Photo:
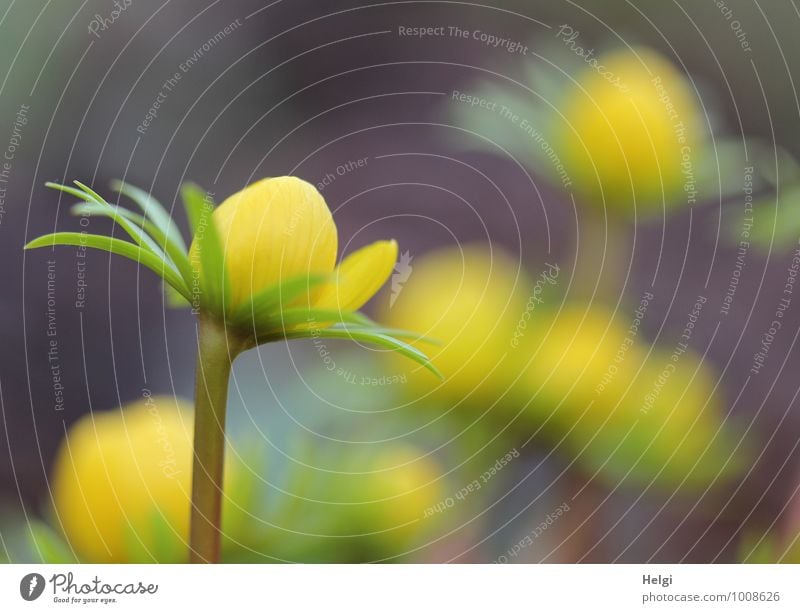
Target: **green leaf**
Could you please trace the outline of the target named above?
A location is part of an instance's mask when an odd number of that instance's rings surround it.
[[[747,241],[762,251],[777,250],[788,250],[797,247],[800,236],[800,184],[784,185],[779,194],[755,201],[752,208],[752,219],[745,225],[746,221],[741,213],[725,221],[725,226],[730,240],[737,245],[741,241]],[[748,235],[742,235],[745,230]]]
[[[702,190],[702,199],[721,199],[725,200],[742,194],[743,170],[746,166],[750,165],[745,158],[741,141],[733,139],[722,139],[717,141],[713,152],[700,156],[695,165],[695,179],[698,186],[705,186]],[[760,187],[759,177],[753,177],[754,189]]]
[[[25,249],[32,249],[59,245],[66,246],[83,246],[101,250],[127,258],[150,269],[161,277],[185,298],[190,301],[189,290],[181,277],[166,260],[132,243],[111,237],[77,232],[60,232],[39,237],[25,245]]]
[[[91,203],[97,203],[97,200],[91,195],[77,188],[53,182],[45,182],[46,187],[72,195],[80,200]]]
[[[257,293],[238,307],[230,321],[237,326],[245,326],[255,330],[266,328],[276,313],[284,305],[288,305],[328,280],[331,275],[306,275],[295,277],[273,285]]]
[[[412,331],[395,328],[389,328],[381,326],[363,315],[362,316],[368,323],[364,324],[360,324],[361,328],[353,328],[347,325],[341,325],[337,326],[338,329],[359,330],[367,330],[371,332],[393,337],[399,339],[404,339],[428,344],[436,346],[441,346],[441,341]]]
[[[150,250],[156,255],[163,257],[165,252],[140,228],[134,225],[121,213],[122,209],[108,203],[97,194],[81,183],[77,181],[74,183],[84,190],[84,195],[79,197],[87,202],[89,206],[98,207],[107,210],[107,216],[120,226],[135,242],[144,248]],[[49,187],[75,195],[71,189],[63,185],[52,183],[47,183]]]
[[[188,287],[191,283],[192,271],[187,254],[152,222],[143,216],[125,209],[117,207],[116,213],[123,216],[131,222],[149,234],[162,251],[176,267]],[[95,203],[87,203],[74,205],[71,210],[73,214],[81,216],[100,216],[113,217],[108,207]]]
[[[166,283],[163,283],[163,290],[167,307],[171,309],[179,309],[190,308],[192,305],[176,290],[170,285]]]
[[[264,321],[264,329],[269,330],[289,328],[305,324],[310,326],[346,322],[360,324],[364,324],[364,316],[357,312],[327,309],[304,308],[291,308],[280,311],[272,317]]]
[[[773,147],[756,140],[751,149],[753,153],[753,165],[760,176],[773,188],[779,188],[786,185],[800,183],[800,163],[794,155],[783,147]]]
[[[123,529],[123,535],[126,558],[132,563],[178,563],[186,559],[186,546],[184,539],[170,523],[158,507],[155,506],[148,510],[146,518],[142,518],[135,523],[127,522]]]
[[[740,563],[761,564],[774,564],[778,562],[773,535],[765,534],[760,535],[751,529],[742,536],[737,558]]]
[[[367,343],[395,351],[400,354],[423,366],[439,378],[444,379],[443,375],[431,362],[425,354],[407,343],[387,335],[364,328],[317,328],[313,329],[288,332],[283,335],[286,340],[309,338],[325,338],[351,340]]]
[[[224,254],[222,244],[213,220],[214,206],[202,189],[192,183],[187,183],[182,186],[181,191],[193,237],[193,246],[199,253],[199,262],[189,261],[193,268],[199,267],[202,277],[200,286],[201,294],[201,303],[217,313],[223,313],[226,306],[230,303],[229,281],[225,273]]]
[[[88,195],[96,202],[100,204],[105,204],[106,200],[91,188],[79,181],[75,180],[72,182],[79,187],[78,188]]]
[[[187,252],[187,247],[181,234],[178,228],[165,208],[160,202],[144,190],[117,180],[110,183],[113,190],[133,200],[141,209],[146,217],[151,221],[174,243],[185,253]]]
[[[71,549],[63,537],[48,526],[41,522],[33,520],[28,525],[30,539],[33,550],[40,556],[42,563],[51,564],[73,564],[78,562]]]

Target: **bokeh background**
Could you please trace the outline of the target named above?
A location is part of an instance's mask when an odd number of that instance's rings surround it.
[[[162,500],[143,475],[139,500],[122,503],[115,492],[131,488],[102,455],[86,463],[85,483],[110,480],[102,505],[70,536],[57,511],[71,495],[54,487],[62,442],[71,425],[157,396],[167,412],[192,394],[196,331],[191,313],[169,308],[158,279],[125,260],[68,249],[23,252],[25,242],[56,228],[108,232],[111,224],[69,215],[70,199],[45,187],[44,182],[82,180],[116,202],[109,182],[121,178],[153,194],[187,227],[178,198],[181,183],[191,179],[221,199],[260,177],[292,174],[318,185],[335,216],[343,254],[384,237],[395,237],[404,255],[389,286],[367,307],[368,314],[441,338],[444,383],[368,347],[312,342],[266,345],[239,358],[231,387],[229,426],[235,469],[229,513],[229,561],[682,562],[790,561],[800,527],[798,370],[800,309],[789,282],[800,235],[800,154],[798,8],[793,0],[702,2],[447,2],[96,0],[0,2],[0,149],[6,153],[0,214],[0,412],[0,556],[18,562],[57,556],[88,558],[80,543],[97,539],[97,517],[130,532],[112,561],[180,560],[182,532],[175,524],[153,528],[154,511],[187,501]],[[582,54],[589,50],[636,89],[638,116]],[[133,452],[116,460],[132,472],[141,461],[125,422],[93,428],[91,438],[116,437]],[[693,176],[690,194],[674,127],[671,102],[685,121]],[[442,28],[442,35],[406,36],[404,28]],[[522,123],[502,117],[492,103],[512,109]],[[569,185],[554,171],[553,154],[563,163]],[[495,46],[476,31],[520,46]]]

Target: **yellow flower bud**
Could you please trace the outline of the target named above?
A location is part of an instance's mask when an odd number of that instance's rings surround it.
[[[597,58],[604,72],[589,68],[577,77],[577,82],[564,93],[559,109],[564,117],[556,118],[557,130],[553,144],[577,190],[598,205],[632,216],[636,207],[638,214],[662,211],[662,202],[667,206],[688,202],[693,188],[693,177],[697,172],[707,137],[698,100],[688,80],[666,59],[654,51],[644,48],[611,52]]]
[[[213,211],[212,217],[222,245],[224,265],[230,289],[230,301],[226,310],[233,312],[250,298],[262,291],[289,280],[305,276],[330,275],[331,281],[314,290],[300,306],[346,311],[356,311],[375,294],[390,276],[397,257],[397,244],[394,240],[376,242],[350,254],[336,268],[337,244],[337,228],[323,197],[313,185],[296,177],[285,176],[260,180],[229,197]],[[198,242],[196,237],[190,251],[190,260],[197,262]]]
[[[420,391],[430,391],[436,385],[436,394],[453,399],[474,398],[496,398],[505,391],[510,371],[512,344],[517,328],[525,315],[530,284],[519,262],[496,248],[492,250],[479,244],[457,249],[445,249],[428,254],[414,261],[412,273],[398,296],[394,305],[383,313],[382,320],[394,327],[412,329],[441,342],[441,346],[426,344],[420,346],[442,372],[445,380],[440,383],[420,374],[408,377],[409,384],[418,386]],[[407,365],[397,361],[397,367],[407,369]]]
[[[249,296],[283,280],[303,275],[332,273],[335,264],[337,251],[337,230],[331,214],[323,198],[313,185],[295,177],[280,177],[260,180],[229,197],[214,210],[213,218],[223,245],[226,270],[230,280],[232,307],[236,308]]]

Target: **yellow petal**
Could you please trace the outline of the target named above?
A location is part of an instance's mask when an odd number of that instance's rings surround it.
[[[224,248],[226,267],[230,279],[232,304],[234,309],[250,296],[276,283],[301,275],[330,273],[335,266],[337,247],[337,230],[330,212],[322,196],[314,186],[296,177],[276,177],[256,182],[225,200],[213,213]]]
[[[336,270],[335,280],[322,288],[314,301],[314,308],[333,309],[351,311],[359,309],[382,287],[392,273],[397,259],[398,247],[395,240],[376,242],[352,253],[341,262]]]

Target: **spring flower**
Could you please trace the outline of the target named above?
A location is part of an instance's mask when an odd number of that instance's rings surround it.
[[[323,198],[314,186],[296,177],[279,177],[260,180],[226,199],[212,214],[216,229],[223,246],[224,269],[230,285],[230,303],[225,305],[231,314],[264,291],[279,286],[283,280],[303,278],[332,278],[305,296],[306,300],[295,297],[294,304],[324,310],[350,312],[359,309],[381,288],[391,273],[397,258],[397,245],[394,240],[378,241],[351,254],[335,267],[337,251],[337,230],[331,214]],[[203,234],[196,236],[190,251],[190,260],[197,262],[205,238]]]
[[[58,453],[53,474],[53,497],[57,518],[69,542],[81,559],[92,562],[175,561],[183,555],[183,543],[188,541],[192,450],[191,443],[192,413],[190,407],[172,398],[152,398],[129,405],[121,410],[87,415],[72,426]]]
[[[591,467],[602,467],[602,475],[614,482],[626,478],[669,487],[703,487],[727,480],[743,467],[743,451],[735,455],[733,434],[725,424],[714,375],[709,367],[688,350],[675,359],[663,349],[647,350],[609,310],[572,304],[540,319],[532,333],[528,350],[534,357],[525,376],[532,400],[525,412],[533,430],[544,423],[553,437]]]
[[[75,187],[55,184],[47,185],[84,201],[73,209],[76,213],[110,218],[133,240],[76,232],[58,232],[35,239],[26,245],[26,249],[67,245],[98,249],[127,258],[159,274],[168,289],[170,304],[183,301],[198,317],[198,355],[196,371],[189,561],[196,563],[218,562],[222,544],[222,503],[225,439],[225,418],[229,377],[234,359],[245,350],[272,341],[322,337],[353,340],[396,351],[438,375],[438,371],[422,352],[400,339],[420,337],[404,330],[384,329],[356,311],[386,282],[398,253],[395,241],[381,241],[349,255],[334,269],[337,246],[336,226],[322,196],[313,186],[292,176],[261,180],[230,197],[217,209],[208,195],[192,184],[183,185],[182,194],[193,237],[190,250],[166,210],[149,194],[131,186],[118,183],[115,189],[135,202],[143,214],[111,205],[92,189],[76,180]]]
[[[190,403],[170,397],[153,396],[112,411],[86,415],[72,426],[56,457],[52,475],[53,498],[57,521],[62,527],[67,540],[81,561],[94,563],[145,562],[182,562],[189,535],[193,415]],[[226,533],[246,540],[246,527],[239,525],[247,510],[241,509],[247,474],[240,460],[231,455],[226,465],[226,479],[231,483],[225,502],[232,507],[226,515]]]
[[[416,259],[413,271],[393,306],[385,310],[381,317],[390,325],[402,328],[412,324],[424,334],[438,340],[439,346],[421,344],[443,373],[445,380],[434,388],[435,382],[419,376],[409,376],[408,381],[422,392],[431,391],[448,399],[481,398],[493,400],[505,392],[510,381],[514,378],[508,355],[512,353],[514,338],[523,335],[526,326],[530,283],[517,261],[501,250],[477,245],[469,245],[462,248],[443,249]]]
[[[68,245],[99,249],[130,259],[160,275],[170,291],[170,301],[187,305],[205,322],[213,321],[230,342],[229,349],[235,353],[265,342],[321,336],[349,339],[397,351],[438,374],[426,356],[399,339],[419,336],[399,330],[385,330],[357,312],[388,280],[397,258],[398,244],[393,240],[378,241],[352,253],[336,265],[337,229],[326,203],[315,187],[297,177],[279,177],[259,180],[226,199],[216,208],[209,195],[193,184],[183,185],[182,194],[193,237],[189,250],[177,228],[162,205],[150,195],[128,184],[116,183],[115,188],[142,208],[143,215],[110,204],[85,184],[75,181],[76,187],[54,184],[47,185],[84,201],[73,208],[74,214],[110,217],[134,242],[106,236],[75,232],[59,232],[38,238],[25,245],[27,249]]]
[[[611,52],[596,58],[603,71],[587,67],[571,87],[565,88],[558,108],[563,117],[554,117],[557,127],[552,144],[578,191],[590,201],[624,215],[645,214],[687,202],[696,197],[693,178],[698,172],[707,138],[699,101],[686,77],[667,59],[646,47]]]

